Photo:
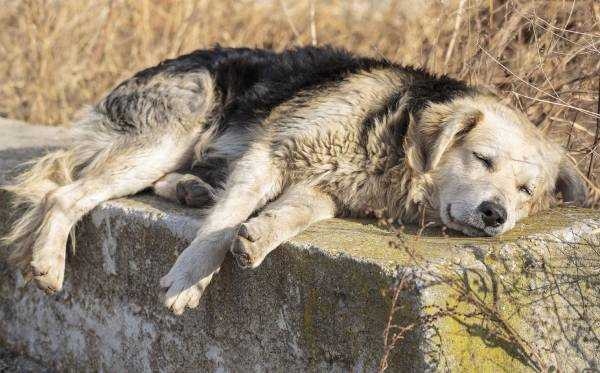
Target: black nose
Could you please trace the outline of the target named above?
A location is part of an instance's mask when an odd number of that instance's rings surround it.
[[[481,203],[478,209],[481,214],[482,219],[486,227],[497,227],[501,225],[506,221],[507,213],[503,206],[494,202],[486,201]]]

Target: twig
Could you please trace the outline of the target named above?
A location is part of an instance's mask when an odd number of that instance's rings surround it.
[[[526,98],[537,101],[556,105],[561,106],[567,107],[574,110],[577,110],[585,114],[595,118],[600,118],[600,114],[595,113],[581,108],[576,107],[565,102],[559,97],[553,95],[543,90],[528,82],[524,79],[515,73],[506,66],[499,61],[480,45],[477,46],[491,59],[501,67],[507,72],[516,78],[521,82],[532,88],[543,95],[550,97],[560,102],[554,102],[531,97],[512,91],[513,93]]]
[[[379,372],[382,373],[387,369],[389,355],[391,351],[396,345],[398,341],[404,339],[405,333],[413,328],[413,324],[402,327],[393,324],[394,316],[398,308],[397,303],[401,291],[406,288],[406,273],[403,271],[395,287],[390,311],[386,326],[383,333],[384,345],[384,351],[380,361]],[[394,328],[398,330],[390,336],[390,331]]]
[[[311,36],[312,46],[317,46],[317,35],[315,17],[316,13],[315,4],[315,0],[311,0],[310,3],[310,24]]]
[[[458,34],[460,30],[461,25],[464,12],[464,8],[467,0],[460,0],[453,32],[444,61],[445,66],[447,66],[453,51]]]
[[[103,37],[106,33],[109,26],[112,18],[113,12],[114,1],[110,0],[108,4],[108,10],[106,18],[98,34],[101,36],[97,42],[92,53],[95,62],[99,63],[105,53],[105,49],[107,38]]]
[[[300,38],[300,35],[292,20],[290,16],[289,11],[285,3],[285,0],[280,0],[280,4],[283,10],[286,20],[288,23],[291,29],[297,40]]]
[[[577,107],[574,106],[569,104],[557,102],[555,102],[528,96],[524,94],[519,93],[515,91],[511,91],[512,94],[529,99],[534,101],[551,104],[554,105],[564,107],[578,111],[592,117],[597,119],[600,118],[600,114],[595,113],[591,111]]]
[[[597,148],[600,138],[600,76],[598,79],[598,89],[597,108],[597,112],[598,116],[596,118],[596,129],[595,133],[594,142],[592,146],[592,151],[590,155],[590,160],[587,175],[588,179],[590,178],[593,166],[595,151],[593,151]]]

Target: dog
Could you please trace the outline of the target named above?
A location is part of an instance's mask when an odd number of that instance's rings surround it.
[[[198,234],[159,283],[166,290],[165,305],[176,314],[197,306],[202,294],[229,251],[242,268],[256,268],[272,250],[313,223],[336,216],[365,216],[369,211],[384,210],[391,219],[406,224],[432,220],[470,236],[497,236],[510,229],[522,218],[563,201],[581,206],[596,207],[600,195],[560,147],[551,142],[521,113],[502,103],[491,91],[419,69],[402,66],[383,59],[361,57],[333,47],[304,47],[278,52],[261,49],[213,47],[168,60],[140,72],[118,85],[74,124],[75,140],[72,146],[40,157],[6,189],[14,194],[15,205],[25,210],[4,240],[12,247],[9,262],[31,273],[38,286],[50,293],[61,289],[64,277],[66,246],[70,232],[78,220],[103,201],[137,193],[151,187],[160,197],[208,209]]]

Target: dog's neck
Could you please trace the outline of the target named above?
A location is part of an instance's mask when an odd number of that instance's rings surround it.
[[[367,137],[366,148],[372,170],[369,182],[372,186],[365,188],[368,192],[367,200],[371,201],[369,209],[380,212],[385,217],[401,223],[412,224],[440,220],[433,197],[434,191],[431,175],[414,165],[423,163],[423,160],[415,160],[419,155],[407,147],[406,137],[411,120],[411,116],[401,100],[394,113],[377,122],[377,125],[370,129]],[[415,117],[422,117],[421,113],[415,113]]]

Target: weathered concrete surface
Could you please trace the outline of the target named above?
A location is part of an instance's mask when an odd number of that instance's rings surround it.
[[[41,373],[39,372],[49,373],[53,371],[46,368],[42,365],[28,357],[24,355],[17,352],[7,350],[7,349],[0,347],[0,372],[23,373],[28,373],[32,372]]]
[[[334,219],[318,224],[272,253],[256,271],[242,271],[228,258],[206,293],[199,307],[177,318],[161,306],[158,281],[193,236],[200,219],[195,211],[174,206],[149,195],[106,202],[83,221],[77,232],[77,253],[68,257],[65,291],[48,297],[0,264],[0,344],[20,350],[54,368],[119,371],[125,370],[314,371],[374,371],[379,364],[383,348],[382,335],[391,305],[390,294],[385,292],[396,277],[396,267],[409,271],[408,288],[401,295],[395,320],[400,326],[414,325],[391,354],[389,361],[391,371],[453,370],[458,371],[510,369],[520,371],[554,366],[566,370],[598,368],[600,344],[600,255],[595,232],[600,225],[599,212],[562,208],[531,218],[501,239],[471,239],[459,236],[445,237],[434,230],[419,237],[410,233],[398,237],[369,223]],[[22,145],[0,148],[0,179],[12,174],[14,165],[32,156],[37,140],[37,127],[15,126],[0,141],[13,144],[12,133],[18,131]],[[5,230],[8,219],[7,194],[0,194],[0,231]],[[60,134],[51,145],[60,145]]]

